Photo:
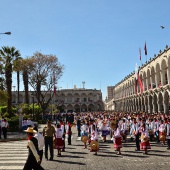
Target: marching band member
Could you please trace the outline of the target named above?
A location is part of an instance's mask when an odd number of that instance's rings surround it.
[[[140,142],[139,138],[140,136],[139,129],[139,125],[136,120],[135,118],[134,121],[132,125],[133,133],[135,136],[136,142],[136,146],[137,150],[136,148],[135,151],[140,151]]]
[[[62,135],[63,147],[62,152],[65,152],[65,135],[66,133],[65,122],[62,121],[64,120],[60,120],[60,126],[62,130],[62,134],[64,135]]]
[[[159,127],[159,140],[162,141],[163,145],[165,145],[165,134],[166,136],[165,131],[165,127],[164,122],[165,121],[161,120],[161,123]]]
[[[67,127],[66,131],[68,136],[68,145],[71,145],[71,138],[72,134],[71,127],[72,127],[71,123],[67,122]]]
[[[144,154],[148,154],[147,151],[147,149],[151,149],[149,141],[148,137],[149,139],[148,129],[147,131],[146,125],[144,122],[143,124],[140,128],[141,134],[141,138],[140,149],[145,151]]]
[[[82,122],[81,131],[81,136],[88,136],[88,131],[87,133],[88,129],[87,124],[86,126],[84,119]],[[87,145],[85,141],[84,144],[84,148],[87,148]]]
[[[127,135],[128,133],[127,124],[125,119],[123,119],[123,123],[121,125],[122,136],[124,141],[126,142]]]
[[[117,155],[121,155],[121,152],[120,148],[122,148],[122,140],[120,132],[120,129],[118,124],[116,124],[116,126],[114,130],[114,148],[118,151],[117,154]]]
[[[149,128],[149,134],[151,142],[154,138],[154,129],[155,123],[153,119],[149,119],[148,126],[149,124],[148,130]]]
[[[157,139],[157,143],[159,143],[160,142],[159,137],[159,124],[160,124],[158,120],[157,120],[155,116],[154,120],[155,124],[154,122],[154,129],[155,135]]]
[[[56,156],[61,156],[61,150],[63,147],[63,141],[62,140],[63,132],[60,126],[60,124],[57,124],[56,133],[56,138],[54,142],[55,142],[54,149],[57,149],[58,151],[58,155]]]
[[[170,119],[168,119],[167,128],[167,142],[168,148],[167,148],[169,151],[170,147]]]
[[[104,120],[100,129],[102,132],[103,142],[106,142],[106,137],[108,134],[108,129],[107,124]]]
[[[96,129],[96,127],[93,123],[92,127],[91,136],[91,141],[97,141],[98,143],[98,133]],[[90,149],[90,152],[95,152],[94,156],[95,155],[97,155],[97,151],[100,149],[97,147],[95,149],[93,148]]]

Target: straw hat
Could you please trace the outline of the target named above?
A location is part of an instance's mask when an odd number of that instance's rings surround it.
[[[99,143],[96,141],[91,141],[90,144],[91,149],[94,150],[98,150],[99,146]]]
[[[35,131],[32,127],[28,127],[26,131],[25,129],[24,132],[31,133],[37,133],[37,131]]]
[[[112,120],[110,123],[110,128],[115,129],[116,127],[116,121]]]
[[[84,136],[81,137],[81,141],[84,143],[86,143],[88,139],[88,137],[84,135]]]

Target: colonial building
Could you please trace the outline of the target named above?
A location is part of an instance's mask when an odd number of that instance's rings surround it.
[[[79,88],[81,89],[76,88],[76,86],[74,86],[74,89],[66,89],[58,90],[56,94],[54,95],[52,99],[51,104],[53,104],[60,107],[63,112],[74,111],[84,111],[82,112],[89,111],[96,111],[103,110],[103,106],[102,95],[101,90],[91,89]],[[20,94],[19,101],[17,101],[17,93],[13,91],[12,93],[13,103],[13,104],[17,104],[24,103],[25,101],[25,96],[24,91],[21,91]],[[30,91],[29,94],[30,99],[30,103],[32,103],[33,101],[33,95],[32,97],[33,92]],[[45,100],[48,100],[50,97],[51,93],[49,92],[48,91],[45,97]],[[37,102],[35,96],[34,97],[34,101],[36,104]]]
[[[170,107],[170,53],[170,49],[167,45],[163,52],[160,50],[159,54],[154,56],[153,58],[149,58],[151,59],[139,68],[139,79],[141,80],[143,88],[140,84],[141,83],[137,83],[136,79],[137,73],[133,72],[127,76],[121,81],[115,85],[114,89],[115,95],[113,99],[112,100],[112,105],[114,105],[114,110],[119,111],[132,111],[137,112],[141,111],[149,113],[160,112],[165,113],[169,113]],[[105,106],[107,106],[108,102],[105,102]]]

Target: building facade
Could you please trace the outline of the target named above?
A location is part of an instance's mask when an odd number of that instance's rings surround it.
[[[83,89],[85,88],[79,89],[76,88],[72,89],[66,89],[58,90],[56,94],[54,94],[52,99],[50,103],[60,107],[63,113],[64,112],[70,112],[74,111],[78,112],[83,111],[81,112],[93,111],[97,111],[102,110],[104,109],[103,105],[102,96],[101,90],[91,89]],[[22,91],[20,92],[19,101],[17,101],[17,93],[13,91],[12,93],[13,103],[14,105],[17,104],[25,103],[25,96],[24,91]],[[45,96],[45,100],[47,101],[50,98],[51,92],[44,92],[44,94],[47,93]],[[34,93],[30,91],[29,94],[30,103],[32,103],[33,101],[33,96],[31,95]],[[38,103],[35,97],[34,95],[34,103]]]
[[[139,112],[154,113],[159,113],[157,112],[165,113],[169,113],[170,107],[170,53],[170,49],[167,45],[163,52],[160,50],[158,55],[156,55],[143,65],[139,68],[139,76],[142,82],[143,86],[143,90],[142,91],[138,83],[137,86],[137,91],[135,87],[136,79],[136,74],[137,73],[133,72],[127,76],[121,81],[115,85],[114,89],[115,93],[114,99],[112,99],[112,105],[114,105],[114,110],[117,111]],[[108,105],[106,101],[105,106]]]

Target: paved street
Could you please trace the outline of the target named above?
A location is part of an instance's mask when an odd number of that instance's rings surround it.
[[[135,152],[135,144],[131,142],[125,143],[122,149],[122,155],[117,155],[113,148],[113,144],[111,142],[105,143],[100,142],[100,149],[97,156],[93,155],[88,149],[83,149],[82,141],[77,141],[77,134],[75,134],[75,127],[73,131],[73,136],[72,145],[68,146],[66,141],[66,152],[62,153],[61,157],[54,156],[54,161],[47,161],[43,158],[42,166],[47,170],[89,170],[93,169],[96,170],[103,170],[105,169],[110,170],[114,169],[119,170],[128,170],[132,169],[137,170],[141,168],[147,170],[152,170],[150,169],[158,170],[165,169],[163,170],[169,169],[170,163],[170,152],[166,149],[167,147],[160,144],[151,143],[152,148],[148,155],[143,155],[142,152]],[[23,141],[1,142],[0,145],[0,170],[20,170],[23,168],[25,161],[27,157],[27,149],[26,147],[27,141]],[[55,156],[57,152],[55,149]]]

